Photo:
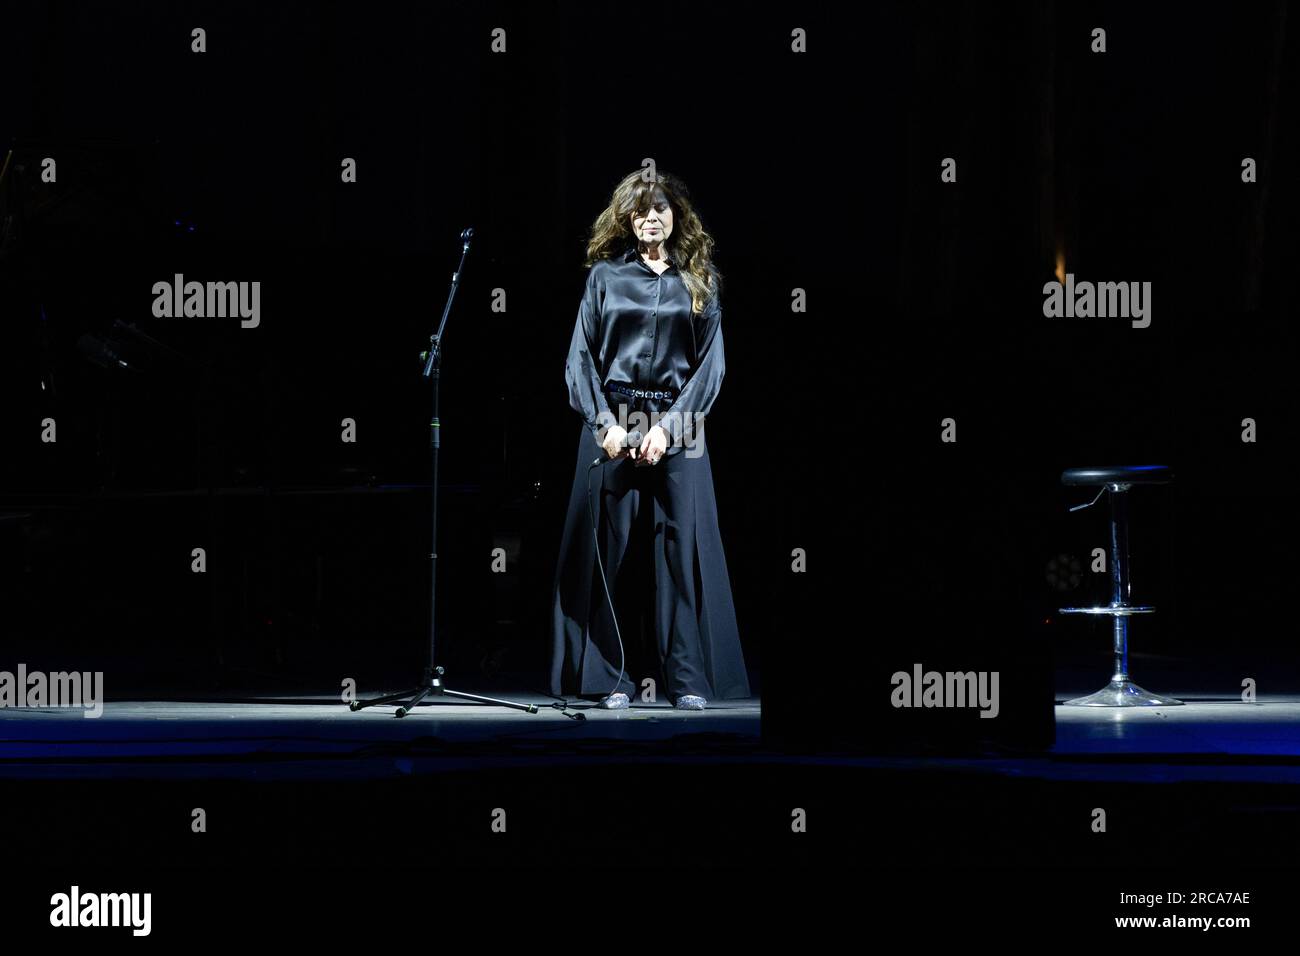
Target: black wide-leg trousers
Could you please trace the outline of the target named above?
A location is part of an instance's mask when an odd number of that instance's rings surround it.
[[[709,700],[750,696],[725,557],[719,533],[710,462],[702,434],[694,451],[683,449],[653,465],[638,465],[627,459],[608,461],[591,431],[583,425],[555,580],[552,621],[551,693],[598,697],[620,690],[637,701],[646,678],[653,679],[656,695],[674,702],[683,695],[697,695]],[[597,537],[626,655],[625,672],[620,679],[619,641],[597,561],[588,502],[588,487],[596,519]],[[588,468],[598,457],[604,463]]]

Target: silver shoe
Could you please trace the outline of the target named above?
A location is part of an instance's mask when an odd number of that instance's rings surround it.
[[[705,710],[707,703],[704,697],[693,695],[686,695],[677,699],[674,705],[676,709],[691,710]]]
[[[630,705],[630,700],[627,694],[621,692],[617,692],[608,696],[599,702],[598,707],[611,710],[616,709],[627,709]]]

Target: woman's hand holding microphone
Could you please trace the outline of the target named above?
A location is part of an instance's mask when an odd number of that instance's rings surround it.
[[[602,446],[608,457],[614,461],[628,455],[630,450],[626,446],[626,430],[616,425],[612,425],[607,429]]]
[[[658,464],[666,452],[668,445],[668,437],[666,432],[661,426],[654,426],[648,430],[642,441],[638,450],[633,456],[638,465],[643,464]]]
[[[628,431],[616,425],[610,425],[601,446],[612,461],[628,456],[639,466],[649,464],[657,464],[666,452],[668,445],[668,436],[664,429],[659,426],[651,427],[637,446],[628,447],[626,443]]]

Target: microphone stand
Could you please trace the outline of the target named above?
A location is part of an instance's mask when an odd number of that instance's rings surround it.
[[[432,452],[432,512],[431,579],[429,628],[429,657],[420,684],[412,689],[365,701],[351,701],[348,707],[355,712],[366,707],[410,699],[398,707],[395,716],[404,718],[428,695],[447,696],[517,709],[535,714],[540,711],[537,705],[502,700],[449,690],[442,683],[443,668],[435,663],[436,636],[437,536],[440,437],[439,404],[441,345],[445,327],[458,286],[473,233],[471,226],[463,230],[460,237],[463,244],[460,263],[452,278],[450,291],[436,333],[431,336],[429,350],[421,355],[424,360],[422,376],[432,382],[431,448]]]

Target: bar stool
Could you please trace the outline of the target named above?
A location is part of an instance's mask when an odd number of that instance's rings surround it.
[[[1061,614],[1091,614],[1112,616],[1114,621],[1114,668],[1110,683],[1096,693],[1066,701],[1066,705],[1119,707],[1132,706],[1163,706],[1182,705],[1182,701],[1148,692],[1132,682],[1128,676],[1127,643],[1128,621],[1131,615],[1154,613],[1155,607],[1129,604],[1130,593],[1128,539],[1128,491],[1132,485],[1168,484],[1173,478],[1172,470],[1163,465],[1070,468],[1062,473],[1061,482],[1069,486],[1101,486],[1094,501],[1068,509],[1074,511],[1094,505],[1104,492],[1110,492],[1111,518],[1110,564],[1112,584],[1112,602],[1100,607],[1060,608]]]

